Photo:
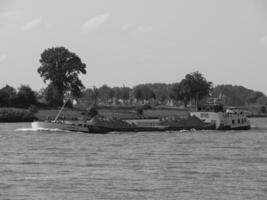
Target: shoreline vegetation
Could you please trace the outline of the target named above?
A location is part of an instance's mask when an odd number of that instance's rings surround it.
[[[106,106],[102,107],[100,106],[97,110],[99,115],[109,118],[132,119],[158,119],[164,117],[174,117],[179,118],[188,116],[188,112],[186,109],[176,108],[155,108],[147,109],[143,110],[142,116],[137,112],[135,107],[131,106],[127,107],[115,106],[117,107],[111,106]],[[0,122],[31,122],[35,120],[42,121],[54,119],[58,113],[59,109],[41,109],[34,113],[26,109],[6,108],[0,108]],[[60,120],[63,116],[65,120],[75,120],[73,121],[88,119],[88,116],[84,112],[84,110],[77,109],[73,108],[67,108],[63,110]]]
[[[187,99],[185,103],[182,99],[188,94],[181,94],[182,88],[177,91],[177,84],[172,84],[157,83],[153,84],[144,84],[138,85],[132,88],[124,87],[110,87],[106,85],[98,88],[88,89],[83,90],[80,97],[75,99],[75,105],[73,99],[68,103],[61,116],[68,120],[82,120],[88,117],[88,112],[90,108],[95,107],[99,115],[106,117],[114,117],[122,119],[145,119],[169,117],[181,117],[188,116],[189,111],[194,109],[194,105],[196,105],[196,99]],[[54,119],[58,112],[61,106],[59,102],[55,101],[55,97],[59,96],[56,90],[44,89],[38,92],[34,91],[28,86],[22,85],[18,90],[8,85],[7,85],[0,90],[0,122],[28,122],[36,120],[41,121],[49,119]],[[224,101],[226,107],[237,107],[245,111],[248,117],[267,117],[267,98],[263,93],[247,89],[241,86],[223,85],[219,85],[211,89],[209,96],[220,96]],[[204,98],[197,103],[202,103],[206,100]]]
[[[143,111],[142,115],[138,114],[138,113],[135,108],[132,107],[126,108],[121,109],[121,107],[114,108],[114,106],[110,107],[98,107],[97,112],[98,110],[98,115],[108,118],[117,118],[125,120],[128,119],[157,119],[165,117],[174,117],[178,118],[183,117],[183,118],[188,116],[188,111],[184,109],[174,108],[171,109],[157,108],[143,110]],[[88,119],[87,115],[82,110],[66,108],[62,113],[61,118],[62,116],[67,120],[82,120],[86,118]],[[39,110],[36,114],[37,118],[42,121],[47,119],[48,115],[50,119],[54,119],[56,115],[58,112],[58,110]]]
[[[101,107],[101,105],[98,109],[98,114],[104,117],[111,118],[117,118],[125,120],[130,119],[157,119],[166,117],[179,118],[184,118],[189,116],[189,109],[174,107],[162,107],[156,108],[154,107],[150,109],[143,110],[142,115],[138,114],[135,107],[131,106],[127,107],[115,106],[107,106]],[[28,109],[10,108],[0,108],[0,123],[25,122],[40,121],[44,121],[50,119],[54,120],[59,110],[60,109],[41,109],[34,113]],[[63,116],[65,120],[73,120],[75,121],[80,120],[84,120],[86,116],[85,115],[83,110],[72,108],[67,108],[62,112],[61,119]],[[262,118],[267,117],[267,114],[260,114],[252,113],[247,115],[250,118]]]
[[[3,123],[10,122],[31,122],[38,119],[33,113],[28,110],[16,108],[1,108],[0,111],[0,122],[5,122]]]
[[[7,85],[0,89],[0,122],[22,122],[38,120],[54,119],[63,103],[67,100],[66,108],[61,115],[66,119],[73,120],[78,120],[91,117],[97,114],[107,117],[115,117],[123,119],[146,118],[181,117],[186,115],[198,105],[204,103],[208,97],[218,97],[222,99],[226,107],[232,106],[241,108],[250,116],[254,116],[263,117],[267,116],[267,96],[261,92],[248,89],[242,86],[224,85],[218,85],[214,87],[212,82],[207,81],[205,77],[198,71],[187,74],[181,81],[173,83],[155,83],[139,84],[133,87],[111,87],[104,85],[100,87],[86,88],[78,76],[86,73],[86,65],[81,60],[78,55],[70,51],[64,47],[53,47],[44,50],[40,57],[40,66],[37,71],[47,86],[39,91],[33,91],[29,85],[22,85],[17,89]]]
[[[105,117],[114,117],[122,119],[145,119],[169,117],[185,117],[190,111],[195,109],[196,99],[189,100],[185,103],[182,99],[185,94],[175,98],[175,93],[178,93],[176,84],[154,83],[156,84],[144,84],[138,85],[132,88],[122,87],[116,87],[112,88],[106,85],[98,88],[88,89],[83,90],[81,96],[73,101],[69,101],[61,116],[68,120],[83,120],[89,116],[88,112],[92,107],[96,108],[98,114]],[[22,85],[18,90],[8,85],[0,89],[0,122],[28,122],[36,120],[41,121],[49,119],[54,119],[60,108],[59,102],[52,101],[58,94],[57,92],[50,94],[51,91],[46,91],[42,90],[38,92],[34,91],[28,86]],[[267,110],[266,97],[263,93],[247,89],[241,86],[224,85],[220,85],[213,88],[210,96],[220,96],[224,99],[225,107],[237,107],[245,111],[248,117],[267,117]],[[202,103],[206,100],[204,99],[198,103]]]

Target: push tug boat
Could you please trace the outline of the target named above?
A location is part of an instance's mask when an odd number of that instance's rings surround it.
[[[197,111],[195,112],[191,112],[191,116],[195,116],[200,119],[207,124],[214,125],[215,130],[246,130],[250,129],[250,122],[245,114],[242,110],[235,108],[224,109],[223,102],[221,99],[215,98],[209,98],[206,104],[197,106]]]
[[[64,104],[54,120],[41,122],[37,121],[32,123],[32,128],[41,130],[52,129],[71,131],[79,132],[94,133],[102,133],[100,134],[108,133],[113,131],[118,132],[135,132],[166,131],[193,130],[208,130],[212,129],[223,130],[229,130],[233,129],[238,130],[246,130],[250,129],[250,123],[246,116],[245,116],[244,112],[234,109],[224,111],[222,102],[217,99],[212,99],[206,104],[198,107],[197,112],[191,112],[187,118],[169,119],[159,119],[152,123],[141,120],[141,123],[135,122],[139,120],[124,120],[116,118],[105,118],[100,116],[96,116],[90,120],[71,121],[65,120],[59,120],[59,116],[60,116],[66,104]]]

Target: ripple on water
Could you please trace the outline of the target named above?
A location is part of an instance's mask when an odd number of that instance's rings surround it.
[[[0,199],[143,199],[232,199],[267,199],[267,128],[264,121],[256,121],[257,127],[249,131],[238,131],[220,132],[216,131],[148,133],[113,133],[105,135],[95,135],[54,131],[40,131],[36,132],[28,129],[29,124],[8,124],[0,125]]]

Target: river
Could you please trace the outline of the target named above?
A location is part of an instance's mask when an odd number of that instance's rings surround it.
[[[0,199],[13,200],[42,200],[46,199],[53,200],[107,199],[126,200],[132,199],[137,200],[151,199],[156,200],[189,199],[187,200],[200,199],[210,200],[216,199],[235,200],[254,199],[267,200],[267,118],[261,119],[251,119],[253,127],[248,131],[207,131],[185,132],[119,133],[112,133],[104,135],[80,133],[51,131],[35,131],[30,128],[30,123],[22,123],[0,124]]]

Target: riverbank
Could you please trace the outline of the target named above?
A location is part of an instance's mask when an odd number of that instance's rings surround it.
[[[133,119],[157,119],[165,117],[183,117],[181,118],[188,117],[189,113],[188,109],[182,108],[162,106],[143,109],[143,115],[138,114],[137,109],[136,111],[136,106],[98,106],[98,114],[107,118],[114,117],[119,118],[124,120]],[[30,111],[26,109],[8,108],[0,108],[0,122],[30,122],[35,120],[42,121],[49,119],[54,119],[58,113],[60,108],[56,109],[40,109],[34,114],[30,112]],[[69,109],[71,108],[65,108],[62,113],[60,117],[64,116],[65,119],[70,120],[82,120],[86,117],[85,115],[85,111],[80,109],[75,108]],[[257,113],[248,115],[249,118],[258,117],[267,117],[267,114],[255,114]]]
[[[142,115],[138,113],[135,106],[99,106],[97,109],[99,115],[109,118],[113,117],[125,120],[130,119],[157,119],[165,117],[181,117],[183,118],[189,115],[187,110],[178,108],[167,107],[151,108],[147,108],[142,110]],[[35,114],[26,109],[10,108],[0,108],[0,122],[30,122],[36,120],[40,121],[44,121],[48,119],[55,119],[60,109],[39,109]],[[85,111],[80,109],[71,108],[65,108],[61,114],[61,118],[62,117],[67,120],[83,120],[84,118],[88,118]]]
[[[267,114],[253,114],[251,115],[246,116],[249,118],[267,118]]]
[[[141,118],[150,119],[157,119],[159,118],[172,116],[173,117],[184,117],[188,116],[188,112],[186,109],[174,108],[155,108],[143,110],[143,114],[141,115],[137,114],[136,109],[135,107],[113,107],[115,106],[106,107],[108,106],[98,107],[98,114],[100,115],[108,118],[113,117],[119,118],[124,120],[131,119],[137,119]],[[86,116],[85,115],[83,110],[65,108],[67,109],[64,109],[61,116],[64,116],[65,119],[70,120],[78,120],[82,119]],[[43,121],[48,119],[54,119],[59,111],[55,109],[43,109],[38,111],[35,115],[38,119],[38,120]]]
[[[0,122],[31,122],[38,119],[33,113],[28,110],[24,109],[14,108],[0,108]]]

